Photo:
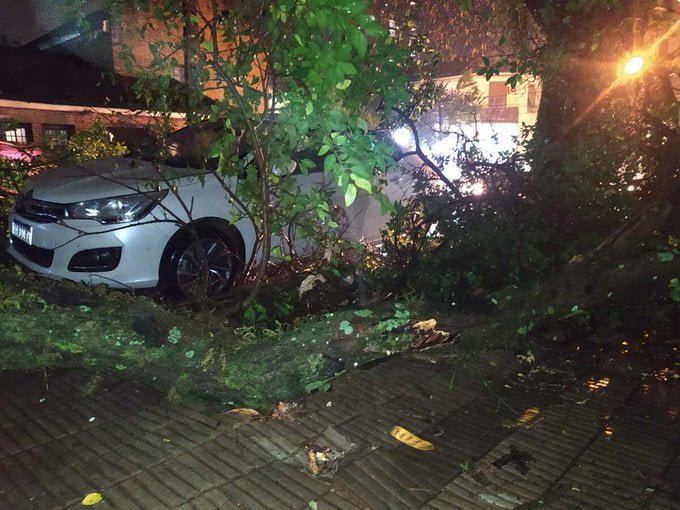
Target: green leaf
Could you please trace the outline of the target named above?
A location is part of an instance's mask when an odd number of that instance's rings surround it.
[[[363,118],[359,117],[357,120],[357,127],[365,132],[369,131],[368,130],[368,124]]]
[[[335,165],[337,161],[336,157],[334,154],[330,154],[325,158],[324,163],[324,172],[330,172],[333,168]]]
[[[373,315],[373,311],[369,309],[363,309],[361,310],[356,310],[354,313],[356,316],[364,318],[372,317]]]
[[[347,207],[348,207],[355,201],[357,193],[357,189],[355,185],[351,183],[349,183],[345,191],[344,196],[345,202]]]
[[[350,177],[357,187],[365,191],[370,194],[372,191],[372,186],[371,181],[353,173],[349,175]]]
[[[301,168],[308,169],[316,167],[316,165],[313,160],[307,159],[303,159],[299,161],[299,164]]]
[[[337,84],[336,87],[337,89],[342,90],[346,89],[351,85],[352,81],[353,80],[347,79],[345,79],[345,80]]]
[[[340,324],[339,326],[339,330],[343,331],[345,335],[349,335],[353,333],[354,329],[353,328],[347,320],[343,320]]]
[[[277,257],[281,257],[282,255],[282,250],[281,246],[274,246],[271,251],[272,256]]]
[[[583,310],[577,309],[576,310],[572,309],[572,312],[571,312],[563,317],[566,319],[575,318],[587,319],[588,318],[588,314],[587,312]]]
[[[326,380],[316,380],[318,381],[313,381],[305,385],[305,391],[310,394],[312,391],[319,390],[324,392],[330,390],[331,384]],[[316,505],[312,507],[310,504],[310,508],[318,508]]]
[[[331,147],[328,145],[323,144],[319,150],[318,155],[321,156],[322,156],[327,153],[331,150]]]
[[[312,114],[314,110],[314,106],[312,102],[311,101],[307,103],[305,110],[306,115],[310,115]]]
[[[368,41],[366,35],[358,28],[354,28],[351,33],[351,42],[357,51],[357,52],[362,59],[366,56],[368,45]]]
[[[210,40],[206,40],[205,42],[204,40],[203,47],[209,52],[213,52],[214,48],[213,42]]]
[[[657,255],[658,260],[662,262],[668,262],[673,261],[674,257],[673,253],[669,252],[658,252]]]

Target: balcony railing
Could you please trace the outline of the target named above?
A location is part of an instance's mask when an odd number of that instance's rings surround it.
[[[505,107],[487,107],[482,109],[480,113],[480,121],[483,122],[519,123],[519,108],[516,106],[507,106]]]

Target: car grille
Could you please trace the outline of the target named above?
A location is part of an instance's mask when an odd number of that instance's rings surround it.
[[[44,268],[48,268],[52,265],[54,254],[54,250],[46,249],[30,245],[15,236],[11,236],[12,244],[17,252],[32,262]]]
[[[53,223],[65,218],[66,212],[66,205],[44,201],[33,198],[31,190],[27,193],[20,196],[15,205],[15,210],[20,216],[41,223]]]

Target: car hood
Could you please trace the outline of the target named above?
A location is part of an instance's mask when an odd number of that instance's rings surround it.
[[[158,187],[162,189],[169,187],[159,176],[158,171],[151,162],[125,158],[108,158],[85,162],[78,165],[49,169],[29,181],[25,191],[33,190],[33,197],[40,200],[58,203],[69,203],[134,193],[138,190],[143,191]],[[164,175],[166,179],[184,179],[190,176],[200,174],[200,170],[164,167]],[[181,185],[185,182],[174,183]]]

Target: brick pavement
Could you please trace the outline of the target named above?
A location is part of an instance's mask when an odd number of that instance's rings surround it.
[[[427,353],[399,355],[369,368],[350,371],[336,381],[332,392],[311,394],[287,419],[252,419],[213,414],[191,406],[170,406],[151,390],[123,382],[85,398],[80,391],[88,379],[76,371],[52,376],[47,391],[36,375],[3,376],[0,387],[0,509],[76,509],[84,495],[97,490],[104,498],[97,509],[250,509],[309,508],[312,501],[318,509],[486,509],[512,508],[665,510],[680,507],[680,427],[680,383],[676,380],[643,382],[622,372],[611,375],[607,386],[593,391],[579,384],[562,394],[507,382],[520,369],[516,358],[503,352],[490,352],[472,360],[456,355],[454,350],[449,357],[430,358]],[[321,477],[311,476],[306,468],[306,445],[326,446],[348,453]],[[394,441],[388,433],[396,423],[435,443],[434,451],[417,451]],[[535,405],[541,409],[540,419],[530,428],[508,426],[517,413]],[[492,467],[514,449],[528,457],[525,474],[513,462],[505,467]]]

